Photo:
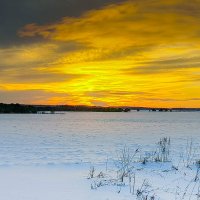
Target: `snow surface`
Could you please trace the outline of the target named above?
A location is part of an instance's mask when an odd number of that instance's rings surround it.
[[[140,149],[140,156],[144,156],[147,153],[155,150],[155,145],[161,137],[171,137],[171,162],[167,163],[148,163],[144,165],[137,163],[134,164],[134,171],[136,178],[135,188],[140,188],[144,180],[148,182],[149,200],[152,194],[157,199],[165,200],[174,199],[198,199],[197,192],[198,194],[199,181],[194,181],[196,170],[196,166],[192,162],[190,167],[185,167],[182,161],[187,153],[186,149],[187,141],[193,140],[193,147],[195,150],[193,157],[193,162],[199,158],[200,130],[200,112],[180,112],[165,113],[141,112],[119,113],[92,113],[84,112],[78,113],[68,112],[64,114],[46,115],[6,114],[0,115],[0,199],[5,200],[90,200],[125,200],[136,199],[136,194],[129,193],[129,187],[128,178],[125,179],[125,187],[118,184],[108,182],[112,179],[116,178],[116,169],[113,163],[120,151],[125,145],[131,149]],[[105,180],[109,183],[96,189],[91,189],[91,185]],[[91,166],[95,166],[95,178],[91,179],[87,179],[89,171]],[[96,177],[101,170],[105,174],[105,178],[99,178]],[[174,170],[173,166],[178,166],[178,170]]]

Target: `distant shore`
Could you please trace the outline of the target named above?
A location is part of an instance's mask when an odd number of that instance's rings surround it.
[[[108,107],[94,106],[74,105],[30,105],[20,104],[16,103],[16,104],[11,103],[11,104],[0,103],[0,113],[24,113],[53,114],[56,112],[63,112],[67,111],[78,112],[84,111],[91,112],[130,112],[131,110],[138,111],[162,112],[193,112],[200,111],[200,108],[164,108],[144,107],[128,107],[130,106],[124,107]]]

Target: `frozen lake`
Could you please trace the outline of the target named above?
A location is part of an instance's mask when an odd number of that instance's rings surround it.
[[[200,112],[140,112],[118,113],[104,113],[82,112],[67,112],[64,114],[54,114],[50,115],[32,114],[0,114],[0,165],[57,165],[69,163],[80,163],[85,162],[98,163],[105,162],[106,159],[115,157],[117,150],[121,149],[125,145],[133,149],[140,148],[146,151],[153,150],[157,141],[163,136],[171,137],[172,146],[172,150],[175,155],[179,155],[184,149],[188,140],[192,138],[196,145],[200,144]]]

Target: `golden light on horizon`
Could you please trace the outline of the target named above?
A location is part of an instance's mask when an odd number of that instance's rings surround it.
[[[152,1],[125,1],[121,3],[108,5],[99,9],[87,11],[78,17],[66,17],[57,22],[45,25],[28,24],[19,30],[18,35],[23,38],[41,37],[40,41],[0,49],[0,57],[3,68],[0,83],[0,91],[3,91],[5,96],[14,92],[24,96],[37,92],[31,99],[25,98],[24,103],[41,104],[70,104],[116,106],[143,106],[166,107],[200,107],[200,20],[200,12],[200,1]]]

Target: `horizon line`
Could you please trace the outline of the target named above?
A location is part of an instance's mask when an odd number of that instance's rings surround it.
[[[9,105],[12,104],[16,104],[28,106],[49,106],[53,107],[60,106],[72,106],[72,107],[76,106],[91,107],[108,108],[133,108],[138,109],[136,108],[145,109],[200,109],[200,107],[157,107],[141,106],[125,106],[127,105],[121,106],[109,106],[93,105],[89,105],[73,104],[75,105],[69,104],[34,104],[18,103],[6,103],[0,102],[0,104],[5,104]]]

